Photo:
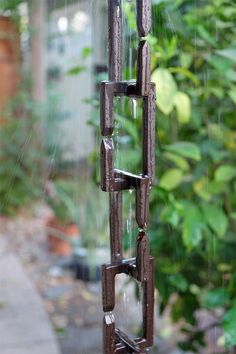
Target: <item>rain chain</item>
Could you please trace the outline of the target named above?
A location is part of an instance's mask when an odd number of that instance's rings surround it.
[[[150,256],[148,235],[146,230],[149,207],[149,192],[155,177],[155,107],[156,93],[155,84],[151,82],[150,49],[146,38],[151,28],[151,0],[137,0],[137,25],[140,41],[137,51],[137,81],[122,81],[122,0],[108,0],[108,36],[109,58],[109,81],[102,82],[100,87],[101,125],[101,133],[103,137],[101,145],[101,190],[109,192],[110,216],[110,240],[111,262],[102,266],[102,287],[104,319],[103,324],[104,354],[127,353],[146,353],[153,343],[154,281],[154,259]],[[113,135],[115,122],[113,105],[115,96],[127,96],[131,98],[142,98],[143,107],[142,120],[142,170],[140,175],[135,175],[131,173],[114,168],[114,148]],[[122,273],[127,274],[142,284],[143,300],[142,306],[143,310],[142,337],[132,339],[115,326],[115,319],[112,311],[115,306],[115,276]],[[123,255],[122,236],[122,191],[135,189],[136,197],[136,220],[139,230],[137,238],[136,258],[125,259]]]

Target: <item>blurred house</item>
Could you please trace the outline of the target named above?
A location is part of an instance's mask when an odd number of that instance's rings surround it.
[[[48,30],[47,63],[48,83],[49,93],[58,99],[56,115],[60,118],[60,144],[63,149],[63,158],[67,160],[77,161],[86,159],[93,149],[95,145],[95,141],[92,128],[87,123],[91,117],[92,111],[92,106],[87,102],[96,96],[95,74],[106,66],[107,51],[106,48],[106,0],[85,0],[67,1],[65,7],[65,1],[55,0],[48,0]]]
[[[0,86],[0,120],[8,99],[13,98],[21,81],[28,77],[29,71],[32,81],[32,96],[35,102],[43,105],[43,116],[48,117],[44,126],[45,131],[41,130],[42,139],[46,138],[50,150],[60,150],[60,160],[65,161],[77,162],[86,160],[95,146],[94,129],[88,125],[88,121],[94,112],[91,100],[98,97],[98,88],[96,84],[96,73],[106,70],[107,52],[107,31],[106,26],[107,8],[105,0],[24,0],[15,9],[20,16],[16,27],[14,23],[14,18],[12,10],[0,11],[0,59],[2,80]]]

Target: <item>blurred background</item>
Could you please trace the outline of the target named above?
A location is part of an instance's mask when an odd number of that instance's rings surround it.
[[[81,354],[102,353],[102,314],[100,277],[100,265],[109,260],[108,196],[99,189],[99,152],[101,138],[99,128],[99,82],[107,78],[107,0],[0,0],[0,269],[0,346],[2,354]],[[229,0],[152,0],[153,26],[148,38],[152,51],[152,80],[157,84],[156,182],[152,190],[149,232],[152,253],[155,258],[155,345],[150,353],[174,354],[189,353],[236,353],[236,165],[236,2]],[[139,174],[141,159],[141,144],[142,108],[140,100],[116,97],[115,102],[115,163],[118,168]],[[125,276],[117,276],[117,303],[115,314],[117,326],[133,337],[139,335],[142,321],[142,291],[139,285]],[[123,18],[123,79],[136,79],[136,54],[138,43],[136,27],[136,5],[134,0],[122,0]],[[126,257],[134,256],[138,229],[135,220],[135,199],[132,190],[124,193],[123,233]]]

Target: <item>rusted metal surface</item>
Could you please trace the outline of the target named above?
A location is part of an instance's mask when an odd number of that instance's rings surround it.
[[[122,193],[123,192],[120,191],[116,192],[110,193],[110,201],[109,199],[110,207],[110,241],[111,255],[111,259],[112,263],[118,262],[119,263],[123,258],[122,237]]]
[[[140,37],[146,37],[150,31],[151,29],[151,22],[152,24],[151,17],[151,0],[137,0],[137,25]]]
[[[144,40],[140,42],[138,50],[137,65],[137,73],[138,91],[139,95],[143,97],[149,95],[150,89],[150,82],[151,78],[150,76],[151,72],[150,49],[148,42]]]
[[[122,0],[108,0],[108,42],[109,64],[109,81],[121,81],[122,54],[122,13],[121,4]]]
[[[147,226],[149,207],[149,195],[150,189],[155,179],[155,109],[156,91],[155,84],[151,82],[151,55],[149,45],[145,39],[151,28],[151,0],[137,0],[137,25],[140,41],[137,51],[137,79],[132,81],[122,81],[122,13],[121,0],[108,0],[109,81],[102,82],[100,92],[101,106],[101,133],[104,137],[101,144],[101,187],[103,191],[109,192],[110,196],[109,202],[110,206],[110,237],[111,263],[102,266],[102,287],[104,319],[103,324],[104,350],[105,354],[147,353],[153,342],[154,280],[154,261],[150,254]],[[115,96],[124,96],[142,98],[143,103],[142,154],[142,169],[139,175],[116,169],[114,165],[114,148],[113,135],[115,123],[114,118],[114,100]],[[115,326],[115,319],[112,312],[115,306],[115,276],[122,273],[127,274],[141,283],[143,291],[143,331],[141,338],[132,339]],[[123,255],[122,238],[122,191],[134,189],[136,194],[136,205],[135,212],[138,231],[136,254],[136,258],[125,259]]]

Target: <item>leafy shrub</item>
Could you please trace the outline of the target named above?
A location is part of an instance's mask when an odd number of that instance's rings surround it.
[[[22,207],[36,198],[39,197],[42,186],[42,161],[43,155],[42,150],[42,146],[38,138],[39,124],[35,115],[31,100],[28,94],[24,90],[11,103],[4,115],[4,119],[0,127],[0,213],[5,214],[14,214],[18,208]]]
[[[236,135],[235,131],[236,125],[235,105],[236,101],[236,33],[234,24],[236,19],[236,5],[230,0],[199,1],[178,0],[154,0],[153,5],[153,30],[148,39],[152,48],[152,79],[157,85],[158,126],[156,155],[157,159],[157,182],[151,193],[151,217],[149,229],[153,254],[156,260],[155,282],[160,295],[161,311],[167,305],[172,294],[178,294],[172,308],[172,320],[177,321],[184,318],[185,322],[182,329],[188,336],[188,340],[179,344],[182,349],[198,352],[203,344],[203,332],[198,330],[195,314],[198,309],[204,308],[212,312],[216,318],[216,322],[224,331],[223,341],[230,351],[236,344],[236,301],[236,260],[235,256],[236,208]],[[119,152],[125,144],[125,167],[135,164],[134,170],[140,171],[139,163],[141,124],[130,122],[130,115],[127,111],[127,105],[120,109],[120,131],[128,137],[119,139]],[[132,39],[137,44],[136,36],[134,3],[126,3],[125,9]]]
[[[158,100],[158,139],[157,162],[159,181],[154,188],[152,200],[153,215],[152,222],[152,247],[157,259],[156,282],[164,307],[173,292],[178,292],[179,296],[173,307],[173,318],[178,321],[182,316],[191,324],[197,323],[194,316],[197,309],[204,307],[213,311],[217,317],[215,310],[223,307],[227,314],[218,318],[225,331],[225,343],[228,348],[236,345],[236,332],[231,329],[236,327],[235,315],[235,278],[236,264],[234,252],[236,223],[235,218],[236,169],[235,165],[236,139],[235,129],[236,125],[235,107],[236,101],[236,62],[235,29],[232,24],[236,18],[236,6],[230,1],[216,0],[212,1],[200,1],[196,7],[194,1],[159,1],[153,8],[154,17],[159,20],[150,39],[153,56],[152,60],[153,68],[152,78],[157,84]],[[191,343],[185,347],[198,351],[200,337],[196,335],[195,342],[191,334]]]
[[[76,185],[71,181],[63,180],[59,180],[54,182],[48,182],[46,190],[46,202],[52,209],[57,222],[62,225],[69,225],[72,223],[76,223],[78,220],[77,210],[74,198],[76,190]]]
[[[108,232],[107,227],[108,212],[107,211],[107,200],[106,195],[100,193],[97,187],[90,183],[87,179],[79,183],[69,179],[60,179],[48,183],[47,187],[46,200],[48,204],[52,209],[59,225],[67,225],[71,223],[76,223],[80,231],[80,239],[73,244],[74,249],[82,246],[90,249],[94,249],[97,247],[103,247],[107,245],[107,236]]]

